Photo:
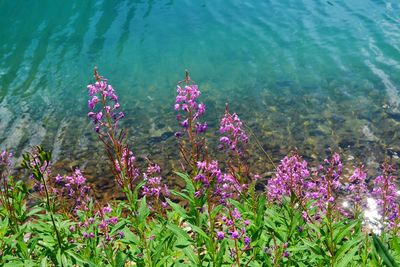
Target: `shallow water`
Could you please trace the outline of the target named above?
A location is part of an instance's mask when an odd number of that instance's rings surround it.
[[[176,141],[170,134],[178,129],[173,109],[176,81],[183,79],[184,69],[189,69],[192,77],[200,86],[202,97],[208,108],[206,117],[210,126],[209,136],[214,137],[226,101],[253,130],[265,150],[277,159],[295,148],[313,161],[329,154],[329,148],[342,153],[350,166],[361,160],[374,170],[385,155],[396,156],[400,151],[400,87],[400,3],[396,1],[313,1],[260,1],[66,1],[61,5],[55,1],[17,1],[0,1],[0,84],[0,149],[11,148],[18,157],[22,151],[38,143],[53,151],[55,159],[66,169],[72,166],[86,167],[88,175],[96,179],[105,173],[106,167],[97,161],[102,155],[97,138],[92,134],[90,122],[86,117],[87,109],[86,85],[92,80],[92,68],[97,65],[101,74],[107,77],[119,94],[122,106],[127,116],[124,122],[130,133],[132,145],[138,155],[150,155],[167,169],[176,166]],[[254,148],[254,164],[259,168],[268,169],[264,155]],[[109,186],[106,180],[102,186]]]

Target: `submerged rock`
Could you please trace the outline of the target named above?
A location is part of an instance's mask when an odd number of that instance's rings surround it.
[[[148,138],[150,139],[146,142],[147,144],[148,145],[153,145],[161,142],[166,140],[171,137],[174,136],[174,132],[170,131],[166,132],[165,132],[160,136]]]
[[[364,125],[362,128],[362,132],[368,141],[377,141],[378,139],[367,125]]]
[[[394,120],[398,122],[400,122],[400,113],[390,112],[386,112],[387,115]]]

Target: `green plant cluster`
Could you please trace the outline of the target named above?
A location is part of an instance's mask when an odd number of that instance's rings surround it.
[[[170,192],[188,203],[183,206],[168,199],[169,208],[161,214],[153,213],[149,208],[145,197],[139,198],[137,193],[142,185],[138,184],[134,197],[134,205],[121,201],[111,202],[112,211],[108,216],[118,217],[118,222],[110,227],[109,234],[112,236],[118,233],[121,237],[107,241],[95,221],[100,219],[99,215],[94,215],[92,225],[88,227],[95,235],[91,238],[84,238],[78,222],[86,222],[95,212],[97,203],[92,199],[86,211],[80,211],[75,214],[57,211],[62,201],[49,191],[42,198],[30,191],[22,180],[17,181],[10,175],[2,178],[8,180],[7,191],[2,191],[2,204],[0,208],[0,265],[5,266],[238,266],[383,266],[396,266],[400,259],[400,238],[391,232],[386,232],[379,237],[366,231],[361,218],[347,219],[339,219],[339,214],[312,222],[303,219],[302,213],[305,208],[313,217],[313,209],[308,205],[301,207],[295,197],[285,198],[280,205],[269,203],[264,195],[255,193],[251,188],[237,200],[231,199],[228,205],[214,205],[210,213],[204,212],[208,205],[205,199],[195,197],[195,186],[189,174],[175,173],[187,183],[183,190]],[[233,209],[240,212],[242,219],[247,221],[246,233],[251,239],[251,243],[246,246],[242,240],[226,237],[220,240],[214,233],[213,226],[217,216],[229,216]],[[29,155],[25,156],[23,166],[28,167],[36,179],[44,179],[43,163],[49,160],[50,154],[40,149],[39,165],[33,169],[29,167]],[[5,197],[10,206],[3,205]]]

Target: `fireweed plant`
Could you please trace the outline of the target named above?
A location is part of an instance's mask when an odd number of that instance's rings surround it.
[[[185,187],[171,189],[167,187],[159,165],[148,158],[139,161],[128,143],[127,132],[120,126],[124,116],[117,93],[110,83],[95,70],[93,84],[88,85],[88,116],[108,158],[108,165],[119,188],[126,196],[124,200],[114,200],[107,203],[95,198],[90,185],[86,181],[84,169],[73,169],[67,173],[60,174],[52,167],[51,154],[38,145],[23,155],[22,168],[14,164],[15,159],[9,150],[0,150],[0,266],[360,266],[397,266],[400,261],[399,214],[399,198],[394,166],[386,158],[377,177],[369,177],[364,165],[350,166],[344,164],[338,153],[333,153],[320,164],[314,165],[304,160],[298,151],[292,152],[280,161],[271,177],[261,177],[253,172],[248,147],[253,142],[238,115],[226,107],[220,119],[219,132],[219,162],[208,150],[208,144],[204,134],[208,125],[202,118],[206,111],[198,85],[190,78],[188,72],[176,88],[175,109],[178,121],[176,137],[180,153],[179,170],[174,170],[177,177],[185,182]],[[255,190],[255,183],[264,184],[264,192]]]

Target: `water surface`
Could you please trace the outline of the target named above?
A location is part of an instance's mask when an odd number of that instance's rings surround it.
[[[183,79],[184,69],[189,69],[192,77],[200,86],[202,97],[208,108],[206,117],[210,126],[209,136],[214,137],[226,100],[252,129],[266,150],[278,159],[296,147],[312,161],[328,154],[330,148],[341,152],[350,165],[362,160],[373,170],[386,154],[396,158],[400,150],[400,3],[396,1],[365,0],[331,1],[267,1],[263,0],[245,1],[66,1],[61,5],[56,1],[16,1],[0,1],[0,81],[0,148],[11,148],[17,156],[31,145],[40,144],[53,151],[55,159],[64,167],[77,166],[86,167],[89,174],[102,175],[107,168],[97,160],[103,157],[96,136],[92,134],[90,122],[86,117],[87,109],[86,85],[92,81],[92,68],[98,66],[100,73],[107,77],[116,89],[127,117],[124,123],[129,130],[132,145],[137,154],[151,156],[167,169],[176,166],[176,140],[171,135],[178,127],[175,121],[173,108],[176,81]],[[254,148],[254,164],[260,167],[266,164],[265,157]]]

